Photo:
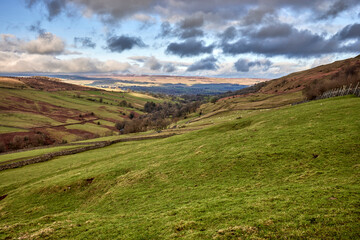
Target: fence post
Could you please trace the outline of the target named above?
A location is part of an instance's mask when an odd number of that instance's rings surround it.
[[[349,87],[346,95],[348,95],[350,92],[352,84],[351,83]]]
[[[353,89],[353,94],[356,95],[357,89],[360,82],[358,82],[354,90]]]
[[[344,96],[346,90],[346,86],[343,86],[342,93],[341,91],[341,96]]]

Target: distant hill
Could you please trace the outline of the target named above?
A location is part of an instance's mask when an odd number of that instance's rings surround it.
[[[278,93],[287,93],[299,91],[304,91],[304,95],[310,99],[328,89],[356,83],[360,80],[360,55],[356,57],[335,62],[330,64],[320,66],[307,70],[293,73],[283,77],[269,81],[257,92],[262,93],[274,94]]]
[[[32,89],[48,91],[66,91],[77,90],[81,91],[86,90],[94,90],[94,88],[86,87],[72,84],[63,82],[59,79],[40,76],[36,76],[32,77],[0,77],[0,88],[23,89]]]

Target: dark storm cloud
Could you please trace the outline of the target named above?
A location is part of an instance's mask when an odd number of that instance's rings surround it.
[[[91,38],[87,37],[75,37],[74,39],[74,43],[76,47],[83,48],[94,48],[96,47],[96,43],[93,42]]]
[[[344,40],[344,39],[359,38],[360,38],[360,24],[358,23],[356,23],[352,25],[349,25],[343,28],[338,34],[340,38]]]
[[[257,31],[249,30],[239,39],[233,43],[222,42],[220,45],[224,53],[232,55],[247,53],[263,54],[267,56],[283,55],[289,57],[301,57],[318,56],[324,54],[338,52],[345,52],[360,51],[360,46],[355,43],[349,45],[343,44],[339,38],[339,35],[345,37],[356,36],[357,25],[347,26],[337,34],[331,37],[315,34],[307,30],[299,30],[289,25],[282,24],[277,27],[273,25],[266,26],[261,28]],[[278,34],[273,34],[273,32],[278,32]]]
[[[246,59],[239,59],[238,61],[234,63],[234,65],[235,69],[239,72],[249,72],[250,68],[257,66],[262,68],[264,71],[268,70],[271,65],[272,65],[272,62],[268,60],[264,60],[260,61],[259,60],[255,61],[249,61]]]
[[[197,41],[193,39],[189,39],[181,43],[173,43],[169,44],[166,50],[166,53],[177,55],[181,57],[185,57],[196,56],[206,53],[212,53],[213,50],[215,46],[213,45],[205,46],[205,45],[204,41]]]
[[[106,48],[110,50],[112,52],[118,52],[120,53],[124,51],[125,50],[129,50],[137,46],[138,47],[146,47],[145,43],[139,38],[137,37],[131,37],[123,35],[121,36],[113,36],[108,38],[107,41],[107,46]]]
[[[187,70],[188,72],[202,70],[214,70],[218,69],[218,65],[215,63],[217,63],[217,59],[212,56],[209,56],[209,57],[202,59],[196,62],[189,66]]]

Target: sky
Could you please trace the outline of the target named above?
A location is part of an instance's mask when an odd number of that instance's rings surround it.
[[[0,0],[0,73],[40,73],[63,74],[139,74],[250,78],[274,78],[298,71],[339,60],[360,55],[360,0],[130,0]]]

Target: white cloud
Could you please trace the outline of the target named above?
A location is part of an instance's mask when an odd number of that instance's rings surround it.
[[[22,44],[23,46],[23,41],[19,39],[14,35],[10,34],[0,34],[0,51],[11,52],[17,52],[22,51],[21,48]]]
[[[54,55],[68,53],[65,49],[65,42],[59,37],[51,33],[47,32],[48,33],[41,34],[35,39],[30,41],[26,41],[22,39],[20,39],[13,35],[9,34],[0,34],[0,51],[11,52],[27,53],[31,54]]]
[[[78,58],[62,60],[57,58],[53,56],[45,55],[35,55],[24,53],[0,52],[0,72],[40,72],[63,73],[76,73],[119,72],[123,72],[128,70],[131,68],[131,64],[115,61],[114,60],[102,61],[91,58]]]
[[[65,48],[65,43],[62,39],[57,36],[49,32],[47,33],[42,34],[36,39],[26,43],[23,47],[25,51],[31,54],[60,54],[64,52]]]

